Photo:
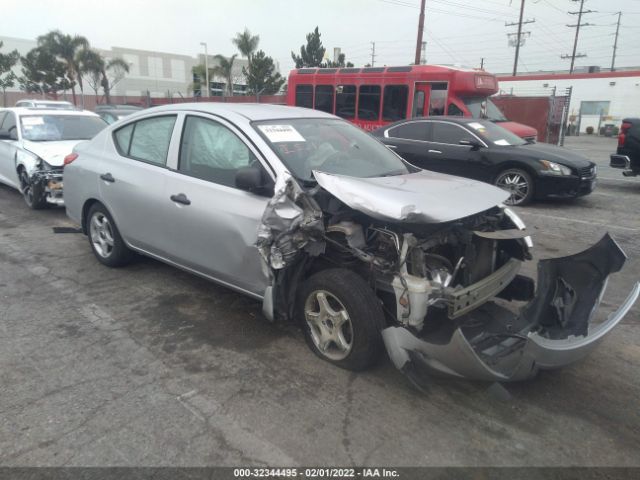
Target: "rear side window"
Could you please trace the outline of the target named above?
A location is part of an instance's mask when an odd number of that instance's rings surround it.
[[[176,119],[175,115],[168,116],[154,117],[138,121],[117,130],[114,135],[116,145],[121,155],[157,165],[162,166],[166,165],[169,146],[174,126]]]
[[[315,109],[329,113],[333,113],[333,99],[334,89],[332,85],[317,85],[315,89]]]
[[[393,85],[389,86],[385,86],[384,90],[383,111],[383,120],[392,122],[406,118],[408,91],[408,86],[404,85]]]
[[[377,85],[364,85],[359,88],[358,118],[362,120],[370,120],[374,121],[379,119],[380,111],[381,87]]]
[[[300,107],[309,108],[313,108],[313,85],[297,85],[296,88],[295,105]]]
[[[389,137],[412,140],[426,141],[428,140],[431,127],[431,123],[422,121],[420,122],[414,122],[406,123],[390,129],[388,132]]]
[[[339,85],[336,89],[336,115],[346,119],[351,119],[355,118],[356,98],[356,85]]]

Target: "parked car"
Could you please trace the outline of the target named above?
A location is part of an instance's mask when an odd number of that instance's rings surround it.
[[[69,110],[75,110],[76,108],[71,102],[65,101],[46,100],[32,99],[26,99],[17,101],[15,107],[30,108],[56,109]]]
[[[158,107],[139,112],[100,132],[93,140],[78,145],[65,161],[65,194],[68,217],[80,224],[98,261],[113,268],[127,264],[136,251],[214,281],[261,301],[266,318],[300,321],[309,346],[320,358],[347,369],[360,370],[372,364],[380,355],[384,344],[394,364],[409,376],[422,367],[461,377],[506,381],[532,377],[540,368],[557,368],[585,356],[622,318],[640,294],[640,284],[634,286],[628,300],[600,326],[588,327],[610,273],[620,270],[627,258],[608,234],[589,250],[567,257],[541,261],[536,293],[532,279],[518,273],[523,262],[530,260],[532,243],[521,219],[502,204],[509,194],[489,184],[422,170],[410,165],[371,136],[346,121],[320,111],[273,105],[196,103]],[[493,302],[494,297],[531,302],[518,313]]]
[[[591,193],[596,185],[596,165],[580,154],[564,148],[542,143],[528,142],[491,121],[453,117],[432,117],[428,119],[403,120],[376,130],[373,134],[407,161],[420,168],[471,178],[496,185],[510,193],[506,203],[510,205],[525,205],[533,200],[548,197],[575,197]]]
[[[142,109],[142,107],[133,106],[129,105],[98,105],[95,110],[98,115],[109,124],[115,123],[117,121],[125,117]]]
[[[623,120],[618,136],[618,144],[616,154],[610,155],[610,167],[624,169],[622,173],[625,176],[637,176],[640,172],[640,118],[628,118]]]
[[[20,190],[28,206],[34,209],[40,209],[49,204],[60,205],[64,204],[62,175],[64,157],[69,154],[77,143],[91,138],[106,126],[105,122],[92,112],[72,110],[53,110],[25,108],[0,109],[0,182]]]

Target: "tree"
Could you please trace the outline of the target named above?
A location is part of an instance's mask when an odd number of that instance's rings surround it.
[[[326,49],[322,45],[320,38],[321,35],[317,26],[316,26],[315,30],[306,35],[307,44],[300,47],[300,57],[293,52],[291,52],[292,59],[295,61],[296,68],[311,67],[319,67],[322,65]]]
[[[247,81],[247,87],[249,92],[256,95],[265,94],[272,94],[277,93],[285,82],[279,73],[275,71],[275,66],[272,58],[266,55],[264,51],[260,50],[253,57],[250,72],[243,68],[243,73],[246,77]]]
[[[232,41],[237,48],[240,52],[241,56],[246,57],[248,61],[248,70],[250,73],[252,66],[252,57],[258,46],[260,38],[258,35],[253,36],[249,30],[245,28],[244,32],[235,34],[237,35]]]
[[[105,100],[107,104],[111,103],[110,91],[129,73],[129,64],[121,58],[116,57],[103,63],[103,67],[101,72],[102,76],[101,84],[104,91]]]
[[[51,94],[55,97],[58,91],[70,88],[71,83],[65,75],[66,72],[65,65],[56,58],[48,49],[41,47],[36,47],[29,51],[26,56],[21,57],[22,69],[22,76],[17,79],[22,90],[29,93]]]
[[[90,48],[83,49],[78,52],[77,59],[81,75],[85,78],[97,97],[102,84],[102,73],[105,68],[105,63],[104,59],[100,53]]]
[[[79,63],[77,57],[80,50],[89,48],[89,42],[85,37],[77,35],[72,36],[67,34],[64,34],[58,30],[54,30],[44,35],[38,37],[38,45],[61,59],[65,65],[66,75],[71,87],[73,103],[76,104],[75,84],[77,79],[81,92],[83,92],[83,86]]]
[[[216,55],[214,58],[219,64],[212,68],[213,74],[223,77],[225,79],[228,93],[231,97],[233,94],[233,66],[235,59],[238,56],[235,54],[228,58],[221,55]]]
[[[6,89],[14,86],[17,79],[17,77],[12,70],[20,58],[19,52],[16,50],[11,51],[11,52],[4,54],[0,52],[0,89],[2,89],[3,99],[3,106],[6,106]],[[0,40],[0,50],[3,46],[3,42]]]

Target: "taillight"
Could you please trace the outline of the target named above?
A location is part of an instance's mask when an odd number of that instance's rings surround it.
[[[623,122],[621,126],[620,131],[618,137],[618,146],[621,147],[624,145],[627,131],[631,128],[632,124],[627,122]]]
[[[64,157],[64,165],[68,165],[72,163],[73,161],[77,159],[79,155],[76,153],[72,153]]]

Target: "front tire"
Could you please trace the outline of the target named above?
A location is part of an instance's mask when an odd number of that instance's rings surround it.
[[[510,193],[510,197],[504,203],[512,206],[523,206],[532,202],[534,195],[534,186],[532,177],[529,173],[521,169],[514,168],[505,170],[499,173],[494,182],[496,186]]]
[[[118,267],[123,266],[129,263],[133,257],[133,253],[125,244],[111,216],[107,210],[103,205],[96,203],[89,210],[87,216],[88,236],[92,251],[98,260],[103,264],[110,267]]]
[[[24,168],[20,168],[19,172],[20,188],[22,194],[26,204],[33,210],[37,210],[45,208],[47,203],[44,197],[44,192],[42,187],[40,184],[32,182],[28,174]]]
[[[381,330],[384,325],[384,315],[379,301],[370,287],[361,277],[349,270],[337,268],[325,270],[315,274],[305,281],[298,292],[296,310],[297,318],[301,319],[306,341],[313,352],[322,359],[342,368],[355,371],[363,370],[373,365],[381,356],[383,349]]]

